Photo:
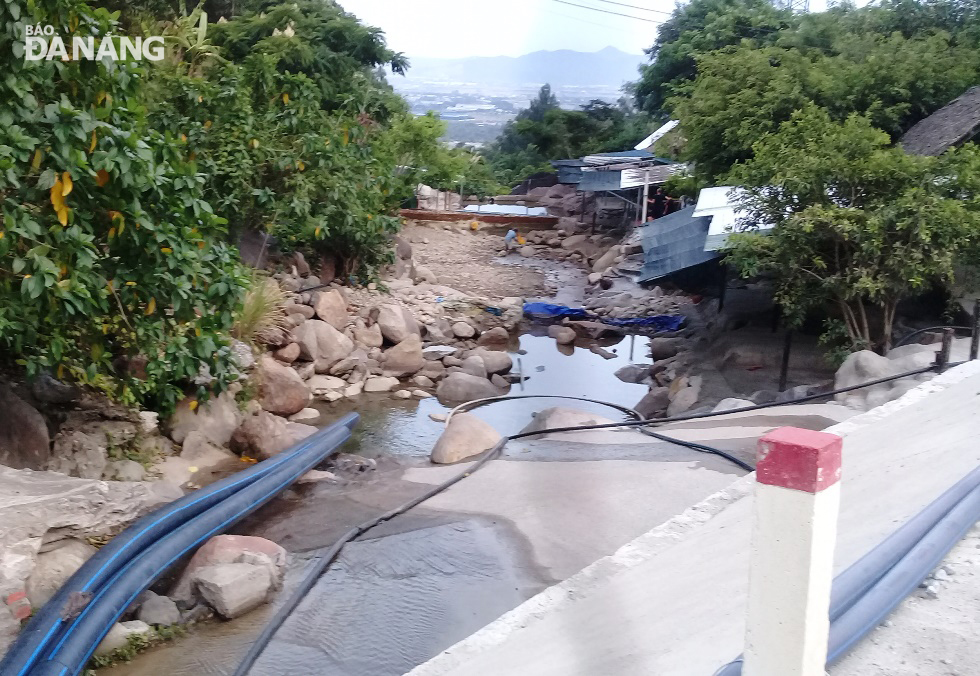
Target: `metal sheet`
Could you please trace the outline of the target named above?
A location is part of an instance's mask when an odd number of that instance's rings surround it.
[[[640,282],[652,281],[669,275],[675,272],[719,258],[720,254],[704,250],[711,217],[694,217],[694,208],[690,207],[651,222],[641,228],[641,240],[644,253],[644,265],[639,278]]]

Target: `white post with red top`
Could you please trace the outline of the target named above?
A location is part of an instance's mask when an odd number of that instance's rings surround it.
[[[755,498],[755,525],[753,533],[743,676],[824,676],[829,626],[829,608],[840,494],[841,438],[836,435],[789,427],[772,430],[759,441]]]

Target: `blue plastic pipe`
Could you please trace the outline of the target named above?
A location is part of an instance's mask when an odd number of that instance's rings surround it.
[[[0,675],[23,676],[38,659],[51,639],[57,636],[64,623],[63,615],[71,600],[81,594],[92,593],[140,551],[187,521],[265,476],[289,464],[296,455],[311,447],[317,447],[337,433],[349,430],[357,423],[357,417],[352,415],[341,419],[311,436],[284,452],[168,504],[140,519],[105,545],[82,566],[35,615],[0,662]]]

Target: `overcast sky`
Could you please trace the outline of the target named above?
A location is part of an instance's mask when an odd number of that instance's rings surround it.
[[[520,56],[538,50],[573,49],[579,51],[597,51],[611,45],[630,53],[640,54],[654,42],[658,22],[665,20],[675,5],[674,0],[615,0],[618,4],[596,0],[565,0],[570,3],[637,17],[631,18],[576,7],[553,0],[339,0],[340,4],[367,24],[377,26],[385,32],[390,47],[411,57]],[[827,0],[811,0],[811,10],[824,9]],[[623,7],[624,4],[655,11]]]

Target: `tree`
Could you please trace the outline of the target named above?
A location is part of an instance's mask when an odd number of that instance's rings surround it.
[[[747,41],[756,46],[772,45],[778,31],[789,24],[793,17],[787,10],[777,10],[769,0],[693,0],[676,8],[670,19],[659,25],[655,44],[646,51],[651,63],[641,66],[641,76],[634,89],[637,107],[659,118],[666,113],[665,104],[675,87],[686,81],[693,80],[697,73],[696,59],[700,55]]]
[[[974,174],[980,158],[973,145],[939,158],[911,156],[891,146],[887,135],[874,127],[868,119],[853,114],[841,123],[833,121],[826,112],[812,105],[796,113],[774,133],[755,143],[753,158],[735,168],[732,175],[748,188],[742,203],[748,223],[774,227],[769,236],[750,231],[733,235],[726,256],[745,277],[768,273],[776,280],[776,299],[791,324],[800,324],[807,312],[830,302],[836,308],[854,348],[889,349],[897,302],[938,282],[949,284],[953,279],[955,262],[963,255],[975,253],[980,232],[979,186]]]
[[[0,6],[0,52],[11,55],[0,88],[0,353],[11,357],[31,375],[44,371],[100,388],[121,401],[165,410],[173,406],[202,367],[207,367],[219,391],[236,378],[226,337],[245,287],[236,254],[224,242],[225,224],[204,197],[205,178],[188,159],[185,139],[166,136],[147,125],[142,104],[141,67],[131,61],[108,65],[100,61],[24,61],[23,56],[24,25],[51,24],[60,36],[74,32],[101,37],[118,28],[112,14],[77,0],[12,0]]]

